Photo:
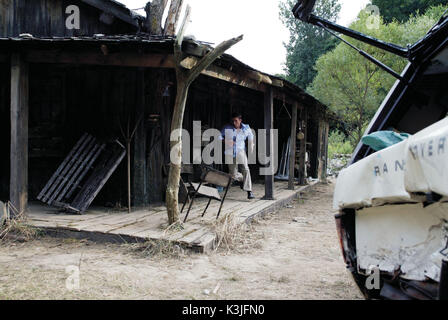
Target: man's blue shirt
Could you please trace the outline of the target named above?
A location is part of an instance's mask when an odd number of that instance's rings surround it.
[[[225,146],[225,155],[231,155],[235,158],[239,152],[246,152],[245,140],[250,139],[251,141],[254,137],[251,129],[249,125],[241,123],[241,130],[236,129],[233,125],[228,124],[222,129],[220,139],[223,140],[230,140],[234,142],[233,147]]]

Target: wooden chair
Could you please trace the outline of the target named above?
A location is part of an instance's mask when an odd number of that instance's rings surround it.
[[[192,188],[189,181],[190,177],[194,174],[194,170],[193,165],[189,164],[182,164],[181,167],[181,174],[179,188],[179,201],[184,203],[189,202],[192,194]],[[169,169],[170,165],[169,164],[165,164],[164,166],[163,164],[163,172],[164,176],[168,177]]]
[[[195,198],[198,195],[203,196],[209,199],[208,203],[203,213],[202,212],[202,217],[204,216],[212,200],[216,200],[221,202],[220,207],[217,214],[217,219],[218,219],[229,188],[232,182],[232,175],[219,171],[207,166],[203,166],[204,172],[202,175],[201,181],[199,184],[190,182],[190,194],[192,198],[188,210],[184,219],[184,224],[187,219]],[[225,188],[225,192],[222,198],[217,189],[214,187],[205,186],[204,184],[213,184],[213,185]],[[188,196],[182,207],[181,212],[182,213],[185,207],[189,197]]]

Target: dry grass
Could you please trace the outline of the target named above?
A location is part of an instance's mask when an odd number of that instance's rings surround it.
[[[258,222],[253,220],[250,224],[239,221],[237,215],[231,213],[217,221],[212,222],[211,225],[212,232],[216,234],[216,240],[215,251],[222,250],[226,251],[229,253],[232,251],[241,252],[256,248],[259,249],[261,245],[260,240],[264,239],[264,235],[256,230],[255,226]]]
[[[2,212],[2,222],[0,226],[0,241],[4,241],[15,240],[27,242],[33,240],[37,238],[41,235],[41,231],[38,229],[30,226],[25,223],[27,218],[24,212],[19,212],[9,201],[5,206],[7,212]],[[11,213],[13,213],[13,218],[11,218]]]
[[[143,243],[130,244],[126,244],[123,246],[130,248],[132,252],[143,258],[150,258],[158,260],[167,259],[165,258],[179,259],[187,256],[186,250],[179,245],[171,241],[165,240],[156,240],[150,239]]]

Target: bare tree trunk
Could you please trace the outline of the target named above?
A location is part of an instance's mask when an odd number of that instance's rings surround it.
[[[146,23],[148,32],[152,35],[162,35],[163,33],[162,26],[162,22],[163,16],[168,0],[153,0],[152,2],[148,2],[145,8],[147,15],[147,19]]]
[[[163,31],[164,35],[170,36],[174,36],[175,34],[176,29],[183,3],[183,0],[172,0],[170,6],[169,12],[165,22],[164,30]]]
[[[171,159],[171,162],[166,193],[166,203],[167,207],[169,224],[171,225],[179,222],[178,194],[181,169],[182,151],[182,134],[181,132],[188,93],[189,88],[192,82],[209,66],[220,56],[231,47],[243,39],[243,36],[231,39],[224,42],[219,45],[213,50],[206,55],[196,64],[191,69],[186,69],[181,65],[184,57],[182,53],[181,47],[187,23],[189,20],[191,8],[188,5],[185,17],[178,34],[174,46],[174,53],[176,61],[177,92],[171,128],[171,132],[176,132],[176,136],[171,138],[171,155],[175,155],[177,159]]]
[[[170,148],[171,152],[170,167],[166,192],[166,202],[168,214],[169,225],[176,223],[179,219],[178,198],[181,168],[182,142],[182,132],[178,129],[182,128],[183,119],[186,101],[187,101],[189,85],[178,80],[177,92],[173,117],[171,127],[172,132],[177,129],[175,137],[171,136]],[[172,157],[174,154],[177,158],[177,161],[173,161]]]

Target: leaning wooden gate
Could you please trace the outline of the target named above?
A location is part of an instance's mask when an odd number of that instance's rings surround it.
[[[81,138],[70,152],[42,190],[37,198],[41,201],[49,205],[63,208],[71,212],[81,214],[85,212],[100,191],[126,155],[126,151],[123,145],[117,139],[112,143],[102,143],[92,136],[86,133]]]

